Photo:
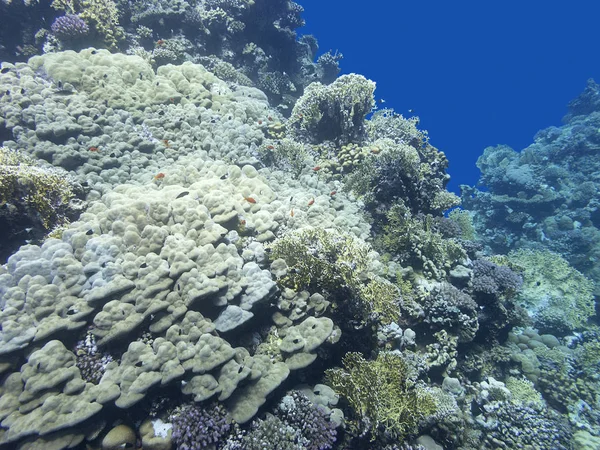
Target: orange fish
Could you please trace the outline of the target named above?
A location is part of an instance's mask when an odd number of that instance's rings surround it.
[[[160,172],[154,176],[154,180],[161,180],[165,178],[165,174],[161,172]]]
[[[308,203],[308,206],[310,206],[314,204],[315,200],[313,197]]]
[[[94,146],[90,147],[89,146],[89,151],[94,152],[98,152],[99,150],[99,148]]]
[[[249,203],[253,204],[257,203],[256,200],[252,197],[243,197],[245,198],[243,199]]]
[[[312,170],[315,172],[319,172],[317,171],[321,170],[321,166],[315,166]]]
[[[161,46],[165,44],[165,41],[161,39],[159,39],[156,43],[157,46]]]
[[[335,190],[330,192],[330,196],[334,197],[333,196],[338,192]]]
[[[290,212],[290,216],[293,217],[294,217],[294,209],[292,208]]]
[[[268,145],[266,148],[269,150],[273,150],[274,148],[274,146],[272,145]]]
[[[163,139],[162,141],[165,146],[165,147],[169,148],[170,147],[170,143],[168,139]]]

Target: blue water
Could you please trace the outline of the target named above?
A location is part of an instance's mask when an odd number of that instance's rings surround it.
[[[474,163],[485,147],[502,143],[519,150],[530,144],[536,132],[551,125],[560,125],[567,103],[582,91],[588,78],[600,79],[600,60],[596,56],[600,2],[585,0],[566,4],[558,1],[514,1],[490,2],[472,1],[450,2],[430,0],[406,2],[354,2],[346,0],[302,0],[306,25],[303,30],[318,37],[321,50],[337,49],[345,56],[340,65],[343,73],[361,73],[377,82],[377,96],[386,100],[386,105],[405,115],[411,110],[420,117],[422,127],[429,131],[432,144],[447,154],[450,160],[451,189],[456,190],[459,184],[476,184],[479,174]]]

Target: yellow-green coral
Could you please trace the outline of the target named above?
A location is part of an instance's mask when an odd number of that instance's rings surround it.
[[[542,406],[544,403],[541,393],[536,390],[532,382],[524,378],[518,378],[510,376],[505,381],[505,387],[512,393],[511,401],[517,403],[528,405]]]
[[[0,205],[19,203],[36,212],[43,226],[48,229],[61,219],[57,213],[58,208],[67,205],[74,195],[66,173],[53,168],[44,168],[36,167],[34,160],[23,154],[0,146]]]
[[[561,332],[565,332],[583,328],[590,317],[594,315],[595,311],[593,291],[594,283],[574,268],[570,266],[568,262],[558,254],[547,251],[520,250],[509,253],[510,262],[523,268],[523,285],[518,298],[534,318],[536,326]]]
[[[401,297],[399,287],[369,272],[373,259],[373,252],[369,245],[355,237],[335,230],[327,230],[320,228],[307,228],[295,232],[289,233],[274,242],[271,247],[271,257],[284,259],[290,268],[287,275],[280,280],[281,284],[297,291],[308,289],[335,291],[346,288],[359,304],[365,315],[375,313],[383,324],[398,320],[400,312]]]
[[[460,228],[461,232],[461,238],[468,240],[475,240],[475,229],[473,223],[473,218],[470,212],[465,210],[459,209],[454,209],[449,213],[448,217],[452,220],[457,223]]]
[[[372,109],[375,105],[374,97],[375,83],[360,75],[354,74],[348,74],[340,77],[328,86],[315,82],[306,87],[304,93],[296,103],[288,123],[291,128],[310,133],[313,141],[335,140],[341,143],[347,143],[359,137],[364,129],[364,118]]]
[[[381,352],[376,360],[368,361],[359,353],[350,352],[343,357],[344,369],[337,368],[326,370],[327,381],[337,393],[345,397],[356,414],[356,418],[349,420],[359,433],[363,428],[368,427],[373,439],[384,434],[400,441],[407,435],[416,431],[420,421],[436,413],[437,408],[435,399],[431,393],[418,385],[414,380],[415,376],[414,372],[400,354],[389,352]]]
[[[119,24],[118,16],[119,12],[116,3],[112,0],[53,0],[52,7],[58,10],[63,10],[70,14],[77,14],[90,25],[92,25],[104,41],[108,48],[114,49],[118,47],[118,43],[124,39],[124,30]]]
[[[435,230],[433,216],[429,215],[414,218],[405,206],[401,204],[394,204],[387,213],[387,222],[383,227],[383,233],[376,240],[376,248],[392,253],[403,264],[412,266],[415,270],[420,270],[429,278],[442,279],[452,266],[466,257],[465,252],[459,243],[453,239],[444,238],[441,234]]]

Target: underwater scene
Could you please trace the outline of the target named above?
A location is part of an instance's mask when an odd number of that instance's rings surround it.
[[[600,275],[600,86],[590,79],[584,91],[570,102],[562,125],[542,129],[522,151],[501,144],[480,149],[478,184],[449,190],[451,158],[433,145],[418,116],[397,112],[377,95],[375,81],[360,73],[344,73],[341,52],[320,50],[316,36],[302,33],[304,6],[289,0],[0,0],[0,449],[39,450],[238,450],[482,450],[487,449],[600,450],[600,328],[598,320]]]

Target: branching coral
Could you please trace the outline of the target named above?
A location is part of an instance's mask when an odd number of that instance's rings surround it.
[[[326,140],[334,140],[342,144],[361,138],[364,132],[364,118],[375,105],[374,97],[375,83],[358,74],[348,74],[340,77],[330,85],[326,86],[317,82],[311,84],[306,88],[302,97],[296,102],[288,125],[313,142],[317,143]]]
[[[442,234],[436,231],[434,218],[430,215],[413,217],[407,209],[402,204],[395,204],[386,214],[387,221],[383,227],[383,232],[376,242],[376,246],[398,258],[401,264],[412,266],[415,270],[420,270],[428,277],[442,280],[448,271],[467,255],[458,241],[453,239],[445,239]]]
[[[285,277],[279,281],[284,285],[298,291],[304,289],[325,290],[331,292],[347,291],[366,317],[358,319],[365,320],[367,315],[375,313],[384,324],[398,319],[401,301],[400,292],[395,285],[370,273],[375,255],[369,245],[355,237],[335,230],[328,230],[317,228],[308,228],[295,232],[289,233],[272,244],[272,259],[283,258],[290,269]]]
[[[102,38],[107,46],[112,49],[117,48],[119,43],[124,37],[124,32],[119,23],[117,6],[113,0],[53,0],[52,7],[58,10],[63,10],[68,14],[76,14],[82,19],[94,27],[96,31]]]
[[[420,421],[435,413],[437,408],[435,398],[416,383],[413,372],[401,355],[389,352],[381,352],[376,360],[368,361],[359,353],[348,353],[343,360],[345,369],[330,369],[325,373],[335,391],[346,398],[356,415],[353,420],[356,432],[369,431],[374,439],[385,434],[399,440],[416,431]]]
[[[11,205],[25,214],[40,221],[47,232],[55,225],[64,220],[70,201],[74,196],[72,184],[66,172],[53,168],[38,168],[34,160],[23,154],[0,146],[0,205]]]

